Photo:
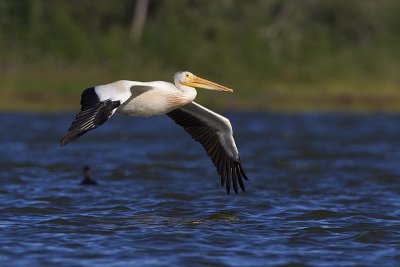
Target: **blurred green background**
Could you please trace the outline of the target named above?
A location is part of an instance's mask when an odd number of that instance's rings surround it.
[[[212,107],[227,109],[294,111],[315,110],[370,111],[400,111],[400,67],[400,0],[220,0],[82,0],[78,1],[44,0],[0,0],[0,110],[25,110],[58,111],[78,109],[81,90],[88,87],[124,79],[145,81],[156,80],[172,81],[173,74],[179,70],[189,70],[196,74],[235,89],[234,94],[223,94],[206,91],[198,93],[199,102]]]

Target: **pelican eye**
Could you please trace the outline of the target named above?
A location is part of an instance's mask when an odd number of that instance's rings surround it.
[[[186,78],[189,78],[190,75],[187,73],[185,75]]]

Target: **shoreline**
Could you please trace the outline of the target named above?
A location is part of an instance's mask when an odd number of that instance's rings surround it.
[[[278,94],[267,94],[260,98],[256,99],[247,97],[231,96],[225,98],[202,94],[197,97],[196,102],[209,108],[224,111],[238,111],[249,112],[253,111],[268,112],[359,112],[365,113],[372,112],[384,112],[393,113],[400,112],[400,92],[396,94],[387,93],[383,94],[371,93],[365,93],[361,94],[352,92],[344,93],[339,93],[321,94],[317,92],[309,92],[302,94],[294,94],[290,92],[286,92]],[[4,113],[11,112],[36,112],[51,113],[74,112],[79,110],[80,106],[80,92],[74,96],[65,97],[56,95],[49,96],[41,95],[41,99],[27,96],[5,95],[0,92],[0,112]]]

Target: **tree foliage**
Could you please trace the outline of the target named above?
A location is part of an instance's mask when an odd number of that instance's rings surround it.
[[[106,0],[89,0],[71,1],[55,0],[51,1],[39,0],[1,0],[0,5],[0,31],[2,43],[2,56],[12,53],[19,54],[22,59],[38,56],[55,56],[67,61],[84,60],[103,61],[115,56],[124,56],[131,54],[146,54],[163,55],[167,51],[172,60],[181,63],[189,56],[231,58],[238,54],[249,54],[253,60],[268,58],[271,54],[296,58],[315,51],[327,52],[350,47],[371,46],[398,43],[400,27],[400,2],[393,0],[356,0],[352,1],[336,0],[307,0],[303,1],[291,0],[251,0],[247,1],[231,0],[175,0],[171,1],[159,0],[150,1],[149,13],[142,40],[139,47],[134,47],[129,38],[132,17],[134,13],[135,1],[131,0],[110,1]]]
[[[26,65],[53,62],[70,65],[108,66],[117,70],[127,69],[136,73],[144,73],[144,69],[155,66],[160,72],[160,78],[178,69],[187,69],[212,75],[236,77],[241,86],[251,87],[253,79],[265,84],[272,79],[307,83],[321,78],[346,79],[349,75],[370,76],[399,75],[391,70],[400,63],[400,1],[394,0],[245,0],[150,0],[142,33],[138,42],[133,42],[130,36],[136,0],[85,0],[75,1],[53,0],[0,0],[0,64],[4,67],[11,62],[21,62]]]

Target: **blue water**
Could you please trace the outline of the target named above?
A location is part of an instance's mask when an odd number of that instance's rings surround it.
[[[376,114],[304,114],[290,115],[259,113],[227,113],[233,125],[236,139],[244,166],[250,179],[246,184],[246,193],[227,195],[212,164],[199,144],[194,142],[184,131],[167,117],[137,118],[115,116],[104,125],[63,148],[58,147],[58,141],[74,118],[74,114],[54,115],[28,114],[0,114],[0,266],[354,266],[400,266],[400,115]],[[83,165],[90,165],[99,186],[80,186]]]

